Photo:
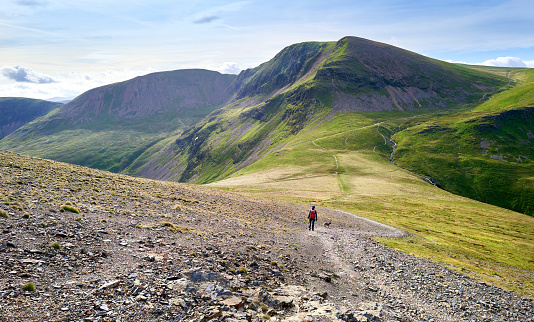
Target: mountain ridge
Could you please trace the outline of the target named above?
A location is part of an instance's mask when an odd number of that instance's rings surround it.
[[[47,115],[30,127],[22,127],[2,142],[2,148],[9,150],[115,172],[123,171],[145,151],[170,135],[174,135],[197,122],[210,112],[225,104],[231,96],[227,89],[236,75],[224,75],[217,72],[204,70],[179,70],[168,72],[160,72],[138,77],[131,80],[96,88],[82,94],[53,113]]]
[[[474,102],[486,95],[495,81],[499,86],[505,83],[505,78],[438,61],[391,46],[355,37],[346,37],[335,43],[304,43],[287,47],[271,60],[254,69],[242,73],[247,81],[243,88],[248,90],[248,97],[259,98],[254,105],[233,103],[207,117],[204,122],[196,125],[185,132],[176,140],[176,146],[167,148],[163,158],[177,164],[167,167],[176,172],[156,178],[205,183],[222,178],[256,160],[261,155],[278,148],[285,137],[296,135],[314,120],[332,118],[337,112],[355,112],[412,111],[445,108]],[[272,78],[272,71],[280,73],[287,59],[299,62],[288,76]],[[159,167],[161,163],[156,157],[138,173],[146,175],[151,173],[150,168]],[[371,68],[369,66],[378,48],[381,52],[378,60],[382,65]],[[304,50],[308,58],[300,61],[290,54]],[[406,66],[395,72],[388,71],[390,66],[402,65],[403,61]],[[235,126],[247,130],[236,137]],[[300,81],[288,88],[287,79]],[[216,137],[226,137],[226,143],[213,144],[220,141]],[[326,52],[330,54],[319,63],[314,64]],[[370,108],[357,108],[363,104]],[[270,82],[262,83],[266,78]],[[309,75],[303,80],[302,75]],[[251,161],[243,162],[252,157]]]
[[[60,107],[63,104],[42,100],[14,97],[2,97],[0,100],[0,114],[2,117],[0,120],[0,140],[15,131],[19,128],[28,123],[33,121],[38,118],[47,114],[53,110]]]
[[[498,100],[494,99],[496,92],[507,92],[521,84],[521,80],[508,77],[512,70],[520,79],[525,72],[511,69],[496,69],[457,65],[436,60],[389,45],[357,37],[345,37],[335,42],[305,42],[285,47],[272,59],[257,67],[243,71],[238,75],[223,75],[212,71],[188,70],[155,73],[87,92],[55,112],[1,140],[0,148],[111,171],[157,179],[197,183],[207,183],[271,166],[260,161],[270,155],[288,157],[291,146],[330,136],[328,143],[339,149],[373,149],[389,158],[392,153],[392,135],[400,137],[428,121],[430,125],[415,132],[431,133],[433,120],[446,115],[485,113],[476,109]],[[495,197],[481,197],[468,190],[457,190],[464,172],[474,171],[469,163],[463,163],[467,168],[457,172],[420,170],[425,152],[400,140],[394,155],[402,166],[437,182],[449,181],[452,186],[439,185],[468,197],[495,203]],[[367,130],[345,136],[344,141],[334,142],[341,134],[358,128]],[[274,163],[302,163],[295,157],[285,160],[267,159]],[[446,159],[439,147],[428,160]],[[476,126],[483,126],[489,121],[477,118]],[[436,176],[438,171],[451,174],[450,178]],[[344,173],[336,163],[335,173]],[[348,185],[340,180],[340,186],[347,190]],[[529,169],[525,164],[524,175],[528,177]],[[499,111],[503,107],[498,104],[493,108]],[[449,143],[441,141],[444,147]]]

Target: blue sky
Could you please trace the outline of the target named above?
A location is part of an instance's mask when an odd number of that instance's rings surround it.
[[[202,68],[231,73],[258,65],[270,59],[285,46],[304,41],[336,41],[345,36],[356,36],[386,43],[441,60],[479,64],[524,67],[534,67],[534,0],[496,0],[474,1],[446,0],[439,1],[415,0],[410,1],[392,0],[260,1],[102,0],[2,0],[0,11],[0,96],[20,96],[45,99],[56,97],[74,97],[91,88],[157,71],[191,68]]]

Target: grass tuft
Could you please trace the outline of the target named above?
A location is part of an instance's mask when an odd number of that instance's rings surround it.
[[[78,214],[80,213],[80,210],[72,205],[73,204],[68,204],[71,202],[67,202],[66,204],[61,206],[60,209],[61,212],[63,212],[67,211],[72,212]]]
[[[22,286],[22,288],[24,291],[33,292],[36,290],[36,287],[34,283],[30,282],[25,284]]]

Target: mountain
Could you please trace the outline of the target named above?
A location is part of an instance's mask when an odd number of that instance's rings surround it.
[[[25,98],[16,98],[4,97],[0,99],[0,115],[3,115],[0,119],[0,139],[1,139],[13,132],[20,127],[40,117],[61,106],[59,103],[54,103],[42,100]]]
[[[154,73],[127,81],[97,88],[84,93],[47,116],[27,127],[23,127],[1,142],[0,148],[30,155],[73,163],[116,172],[123,171],[142,154],[153,146],[201,120],[204,116],[225,104],[233,94],[226,90],[236,75],[223,75],[219,73],[205,70],[180,70],[177,71]]]
[[[287,144],[289,140],[305,130],[322,131],[329,121],[341,115],[375,115],[386,112],[385,117],[397,117],[398,113],[414,115],[452,108],[477,102],[484,96],[506,83],[505,77],[435,60],[395,47],[356,37],[346,37],[337,42],[327,43],[302,43],[287,47],[271,60],[253,69],[241,72],[233,85],[235,93],[232,103],[208,116],[205,120],[184,132],[175,142],[170,144],[139,170],[139,175],[153,178],[204,183],[222,179],[255,162],[268,153],[279,149]],[[338,131],[332,128],[326,131]]]
[[[285,48],[271,60],[237,75],[227,75],[201,70],[187,70],[157,73],[88,91],[59,109],[36,121],[23,127],[0,141],[0,149],[149,178],[196,183],[208,183],[228,178],[281,169],[296,176],[306,171],[313,173],[336,173],[341,196],[352,189],[348,178],[358,169],[358,165],[343,161],[335,156],[357,150],[371,151],[451,192],[532,215],[534,195],[531,180],[533,174],[531,161],[532,93],[530,70],[487,68],[446,63],[388,45],[356,37],[346,37],[336,42],[311,42],[296,44]]]

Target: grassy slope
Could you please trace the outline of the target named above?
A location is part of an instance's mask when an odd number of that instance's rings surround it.
[[[356,100],[361,96],[370,101],[391,100],[389,91],[397,92],[396,109],[406,109],[402,115],[415,115],[446,108],[480,99],[484,91],[479,88],[495,86],[504,82],[502,77],[430,59],[395,47],[356,38],[348,37],[334,43],[306,43],[294,45],[285,49],[272,60],[253,70],[243,72],[240,76],[242,86],[236,98],[247,97],[210,115],[205,121],[188,130],[173,144],[167,147],[162,160],[154,160],[145,167],[154,168],[170,160],[179,174],[157,178],[199,183],[206,183],[233,175],[237,171],[287,144],[296,135],[300,136],[310,128],[310,124],[319,124],[329,118],[338,96],[350,96],[349,100]],[[374,114],[372,118],[358,114],[341,120],[339,124],[327,122],[329,127],[319,127],[312,132],[330,133],[355,124],[370,125],[377,119],[387,119],[388,111]],[[264,101],[252,106],[247,105],[251,101],[250,96]],[[285,63],[298,61],[298,67]],[[419,100],[408,98],[420,95]],[[382,107],[375,103],[377,111]]]
[[[312,123],[295,136],[289,138],[284,147],[268,155],[224,180],[210,184],[211,186],[256,196],[313,204],[344,210],[389,224],[415,234],[409,238],[380,240],[386,245],[440,262],[449,267],[475,277],[485,282],[499,286],[529,297],[534,297],[534,218],[529,216],[455,195],[430,185],[416,175],[390,163],[391,143],[387,138],[402,129],[421,126],[431,120],[453,118],[463,115],[471,115],[472,106],[466,106],[458,111],[434,111],[424,115],[407,112],[381,113],[338,113],[333,120]],[[514,95],[504,91],[473,111],[490,109],[486,104],[496,104],[499,95]],[[522,87],[521,83],[512,90]]]
[[[444,116],[397,133],[393,138],[399,143],[395,156],[395,162],[431,179],[445,189],[457,194],[531,215],[534,215],[534,175],[533,171],[534,147],[534,136],[532,132],[534,128],[534,70],[516,70],[511,75],[518,84],[511,89],[497,94],[470,111]]]
[[[4,97],[0,99],[0,139],[8,135],[19,127],[49,113],[51,111],[61,106],[63,104],[41,100],[25,98]]]

